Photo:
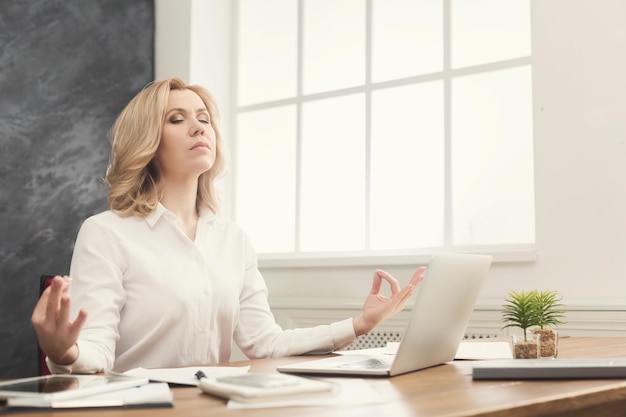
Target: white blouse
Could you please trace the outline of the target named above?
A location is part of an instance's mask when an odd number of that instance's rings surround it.
[[[233,340],[249,358],[257,358],[329,352],[347,345],[355,339],[352,319],[305,329],[283,330],[276,324],[267,300],[268,291],[257,266],[256,253],[244,232],[236,224],[217,217],[208,210],[201,215],[194,242],[177,227],[175,215],[160,204],[149,217],[121,217],[110,210],[91,217],[83,223],[76,241],[70,269],[72,321],[80,308],[86,309],[89,315],[78,339],[79,356],[76,362],[66,367],[48,362],[53,373],[89,373],[113,370],[122,371],[138,367],[150,368],[159,367],[188,366],[229,361]]]

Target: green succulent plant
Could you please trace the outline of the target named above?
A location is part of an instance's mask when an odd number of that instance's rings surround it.
[[[526,341],[526,330],[535,324],[535,304],[534,300],[535,296],[533,291],[528,292],[511,290],[505,299],[505,303],[503,306],[503,320],[506,325],[502,328],[514,327],[518,327],[522,329],[524,334],[524,338]]]
[[[564,324],[564,311],[559,309],[564,305],[560,303],[562,298],[557,291],[539,291],[535,290],[527,291],[519,291],[511,290],[506,297],[503,307],[503,315],[502,319],[505,324],[503,328],[512,327],[518,327],[522,329],[526,341],[526,330],[534,325],[543,328],[547,326],[556,326],[560,324]]]
[[[551,291],[535,291],[534,299],[536,312],[535,324],[541,328],[548,326],[557,326],[565,323],[560,319],[564,319],[564,312],[565,311],[558,309],[564,305],[559,302],[563,299],[558,292],[553,290]]]

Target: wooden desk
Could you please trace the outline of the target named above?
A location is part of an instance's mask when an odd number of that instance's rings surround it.
[[[196,387],[173,388],[175,408],[126,410],[116,409],[91,411],[88,415],[96,417],[159,417],[164,416],[191,417],[238,417],[268,417],[295,416],[301,417],[392,416],[396,417],[415,416],[503,416],[511,417],[524,416],[592,416],[596,417],[622,415],[626,409],[626,380],[511,381],[472,381],[472,364],[468,361],[457,361],[444,365],[391,378],[367,378],[367,382],[385,398],[386,404],[360,406],[277,408],[238,410],[227,410],[224,400],[202,394]],[[559,342],[559,358],[626,357],[626,337],[620,338],[562,338]],[[251,365],[251,371],[273,373],[278,364],[307,360],[317,357],[292,357],[238,362],[231,365]],[[45,416],[50,417],[75,417],[83,412],[48,412],[23,414],[29,417]],[[9,413],[3,409],[2,414]]]

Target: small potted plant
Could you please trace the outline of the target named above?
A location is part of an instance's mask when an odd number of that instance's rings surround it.
[[[563,299],[557,291],[552,290],[550,291],[534,291],[535,314],[534,323],[538,328],[532,329],[533,333],[539,334],[541,343],[540,356],[544,358],[556,358],[558,347],[558,338],[557,331],[553,328],[563,323],[564,311],[559,309],[564,305],[559,302]]]
[[[539,336],[529,331],[530,327],[536,325],[536,305],[535,300],[536,296],[534,291],[527,292],[511,290],[505,299],[505,303],[503,306],[503,320],[506,325],[502,328],[515,327],[521,328],[524,336],[520,337],[514,333],[511,337],[512,349],[514,359],[535,359],[539,357],[540,347],[540,340]]]

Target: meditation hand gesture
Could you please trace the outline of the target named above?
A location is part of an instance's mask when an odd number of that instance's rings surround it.
[[[365,302],[362,313],[357,317],[353,319],[354,330],[357,336],[367,333],[389,317],[402,310],[418,284],[423,280],[424,276],[425,267],[419,267],[413,275],[408,285],[401,289],[399,283],[393,276],[382,270],[376,270],[373,280],[372,289]],[[386,297],[380,293],[383,279],[388,282],[391,288],[392,297]]]
[[[70,284],[69,276],[55,276],[50,285],[43,293],[34,309],[31,320],[38,336],[40,346],[43,352],[56,364],[65,365],[73,363],[78,357],[78,350],[76,343],[79,333],[87,318],[87,312],[81,309],[74,323],[69,321],[70,308],[70,298],[68,292]]]

